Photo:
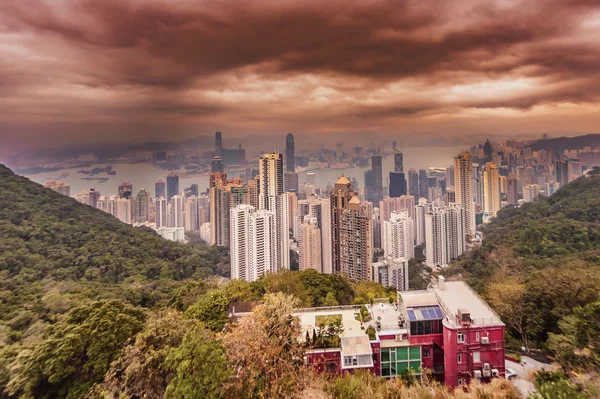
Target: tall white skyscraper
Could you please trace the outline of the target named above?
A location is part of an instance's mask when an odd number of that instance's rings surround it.
[[[196,232],[200,230],[200,222],[199,213],[198,198],[194,196],[185,199],[184,210],[184,225],[185,231],[196,231]]]
[[[442,208],[435,207],[425,215],[426,221],[426,263],[428,266],[443,267],[447,266],[449,262],[464,253],[465,249],[464,218],[464,210],[462,206],[457,204],[450,204],[450,206]]]
[[[465,152],[455,157],[454,162],[454,174],[455,180],[454,184],[456,204],[462,204],[465,212],[465,233],[474,236],[476,231],[475,212],[472,188],[472,159],[470,153]]]
[[[299,254],[299,266],[300,270],[314,269],[320,272],[322,271],[321,250],[321,238],[322,234],[318,226],[317,218],[307,215],[301,225],[301,237],[302,235]]]
[[[168,209],[168,202],[166,198],[160,197],[155,200],[155,218],[156,228],[165,227],[169,226]]]
[[[426,236],[425,219],[425,215],[431,210],[431,206],[425,198],[420,198],[418,205],[415,206],[415,245],[425,244]]]
[[[384,220],[382,230],[382,244],[385,255],[389,256],[393,259],[397,259],[401,258],[408,259],[414,258],[414,228],[412,219],[407,211],[395,211],[391,213],[389,222]]]
[[[230,243],[230,253],[231,275],[231,279],[240,279],[252,282],[251,278],[252,272],[251,273],[252,266],[250,252],[250,217],[255,211],[254,207],[247,205],[239,205],[230,210],[230,222],[231,226]]]
[[[448,253],[446,247],[447,240],[446,215],[445,209],[439,208],[435,208],[425,215],[426,239],[426,265],[433,267],[433,266],[442,267],[448,265]]]
[[[283,192],[283,165],[282,154],[264,154],[259,160],[259,209],[271,211],[275,213],[275,229],[276,239],[275,243],[276,251],[276,261],[278,269],[290,269],[289,241],[289,231],[290,227],[289,220],[290,213],[289,208],[290,199],[288,194]]]
[[[409,283],[408,260],[402,258],[394,259],[388,256],[384,256],[384,258],[378,262],[373,264],[373,279],[385,287],[393,287],[400,291],[407,291],[409,288]]]
[[[281,268],[277,258],[278,254],[276,242],[276,216],[274,212],[266,210],[259,210],[250,216],[250,225],[249,227],[250,235],[249,239],[250,243],[250,249],[249,254],[251,263],[249,281],[255,281],[261,276],[267,273],[276,271]]]
[[[304,221],[304,217],[308,215],[317,220],[317,226],[321,232],[321,266],[320,271],[324,273],[332,273],[332,260],[331,237],[331,207],[329,198],[318,198],[315,196],[311,196],[306,200],[302,200],[298,201],[296,220],[296,224],[298,231]],[[298,239],[300,249],[302,244],[302,237],[300,233]]]
[[[170,218],[169,227],[184,227],[184,198],[180,195],[174,195],[170,201],[171,208],[170,209]]]

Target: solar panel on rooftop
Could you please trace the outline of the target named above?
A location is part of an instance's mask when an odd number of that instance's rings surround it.
[[[408,310],[409,321],[429,320],[436,320],[443,319],[443,315],[439,306],[435,305],[437,306],[416,307]]]

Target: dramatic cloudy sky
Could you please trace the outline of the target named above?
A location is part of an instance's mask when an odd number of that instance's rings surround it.
[[[3,2],[0,20],[0,139],[6,143],[32,143],[170,138],[212,133],[216,126],[231,135],[293,131],[308,134],[331,134],[343,132],[370,132],[412,135],[425,132],[445,137],[483,133],[495,135],[537,134],[541,132],[598,132],[600,124],[600,0],[563,1],[559,0],[444,1],[410,0],[254,0],[21,0]]]

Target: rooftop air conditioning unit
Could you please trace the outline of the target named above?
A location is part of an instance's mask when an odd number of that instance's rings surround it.
[[[484,363],[483,365],[483,369],[486,370],[490,370],[490,364],[488,363]]]
[[[482,373],[482,374],[484,378],[488,378],[491,377],[491,370],[486,370],[484,369]]]
[[[497,369],[492,369],[491,372],[492,377],[499,377],[499,370]]]
[[[477,379],[481,379],[482,377],[482,371],[480,370],[475,370],[474,373],[474,377]]]
[[[490,341],[489,337],[481,337],[481,344],[489,344],[490,342]]]
[[[458,317],[461,324],[461,325],[470,324],[471,322],[470,312],[466,309],[464,308],[460,308],[462,309],[458,309]]]

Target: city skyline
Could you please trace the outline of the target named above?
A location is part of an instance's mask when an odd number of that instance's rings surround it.
[[[377,1],[368,4],[331,2],[324,6],[316,2],[257,2],[248,5],[220,2],[212,4],[157,1],[55,2],[36,0],[27,4],[11,2],[0,17],[0,27],[5,34],[0,41],[0,61],[5,73],[1,86],[4,113],[0,119],[1,139],[7,148],[40,147],[93,142],[142,142],[168,138],[177,141],[222,130],[240,137],[292,131],[310,137],[326,137],[342,134],[375,134],[400,140],[415,138],[451,140],[477,136],[504,137],[514,134],[534,138],[545,132],[571,136],[594,131],[600,120],[598,97],[598,42],[600,5],[590,2],[494,1],[439,4]]]

